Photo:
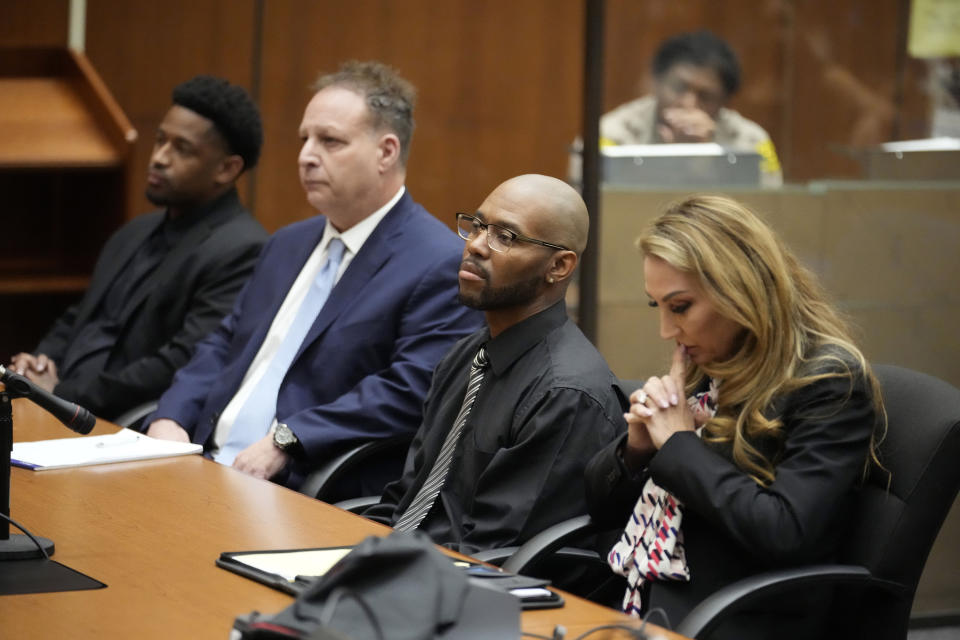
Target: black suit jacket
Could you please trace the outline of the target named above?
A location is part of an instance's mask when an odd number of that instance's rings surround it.
[[[841,544],[865,464],[875,419],[871,395],[861,375],[853,381],[845,377],[823,378],[778,398],[766,414],[781,416],[786,437],[781,447],[756,444],[776,461],[776,480],[763,488],[732,463],[730,452],[701,440],[692,432],[680,432],[670,437],[641,474],[632,474],[624,465],[618,451],[622,439],[603,450],[590,462],[585,473],[590,514],[599,523],[622,531],[648,476],[684,503],[682,529],[690,582],[664,581],[650,582],[646,609],[663,607],[672,623],[678,623],[700,601],[727,584],[765,570],[833,561]],[[753,638],[816,637],[829,594],[820,589],[815,593],[767,602],[723,627],[714,637]]]
[[[158,266],[138,287],[131,302],[132,308],[109,355],[105,368],[99,375],[63,378],[54,390],[57,395],[80,404],[101,417],[112,419],[140,404],[157,399],[169,385],[176,370],[189,360],[195,343],[215,328],[228,311],[251,271],[268,234],[240,203],[235,190],[231,190],[201,210],[190,213],[196,219]],[[92,275],[90,287],[80,302],[67,310],[56,322],[34,351],[50,357],[59,364],[79,329],[90,320],[114,279],[164,219],[164,211],[156,211],[134,218],[113,234],[102,250]]]

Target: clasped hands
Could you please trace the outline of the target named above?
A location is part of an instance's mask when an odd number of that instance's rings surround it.
[[[674,433],[682,431],[693,431],[695,427],[694,415],[687,402],[684,392],[687,357],[682,346],[678,345],[673,353],[671,368],[666,376],[649,378],[642,388],[633,392],[630,397],[631,407],[624,417],[628,425],[628,437],[624,453],[631,466],[640,466],[652,457]]]
[[[23,352],[15,355],[11,360],[9,369],[16,373],[25,377],[39,387],[51,393],[59,382],[57,366],[55,362],[44,354],[35,355]]]
[[[693,107],[670,107],[663,110],[662,117],[663,121],[657,125],[658,134],[664,143],[701,143],[713,141],[716,133],[716,123],[710,115],[701,109]]]

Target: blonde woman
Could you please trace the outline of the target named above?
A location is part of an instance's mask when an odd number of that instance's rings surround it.
[[[627,435],[594,457],[585,474],[593,519],[611,526],[626,523],[625,530],[607,556],[613,570],[628,579],[622,605],[629,614],[662,607],[674,624],[709,594],[734,581],[768,569],[831,561],[843,538],[851,503],[867,465],[873,462],[872,447],[883,410],[877,383],[841,317],[827,302],[813,275],[800,265],[767,224],[740,203],[722,196],[693,196],[676,203],[650,224],[639,240],[648,302],[659,316],[661,337],[676,343],[670,372],[650,379],[631,395]],[[829,593],[818,592],[764,604],[720,630],[720,637],[799,637],[813,632],[828,614]]]

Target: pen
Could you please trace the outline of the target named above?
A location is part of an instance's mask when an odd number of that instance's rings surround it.
[[[97,448],[101,448],[131,444],[137,442],[140,438],[140,434],[135,434],[132,438],[114,439],[110,441],[102,440],[98,441],[94,446]]]

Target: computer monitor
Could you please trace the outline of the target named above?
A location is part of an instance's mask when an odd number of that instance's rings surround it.
[[[761,157],[757,152],[735,151],[715,143],[682,144],[628,145],[606,146],[601,149],[602,181],[606,184],[629,185],[653,185],[665,187],[712,186],[738,185],[743,186],[759,186],[761,179],[760,165]]]

